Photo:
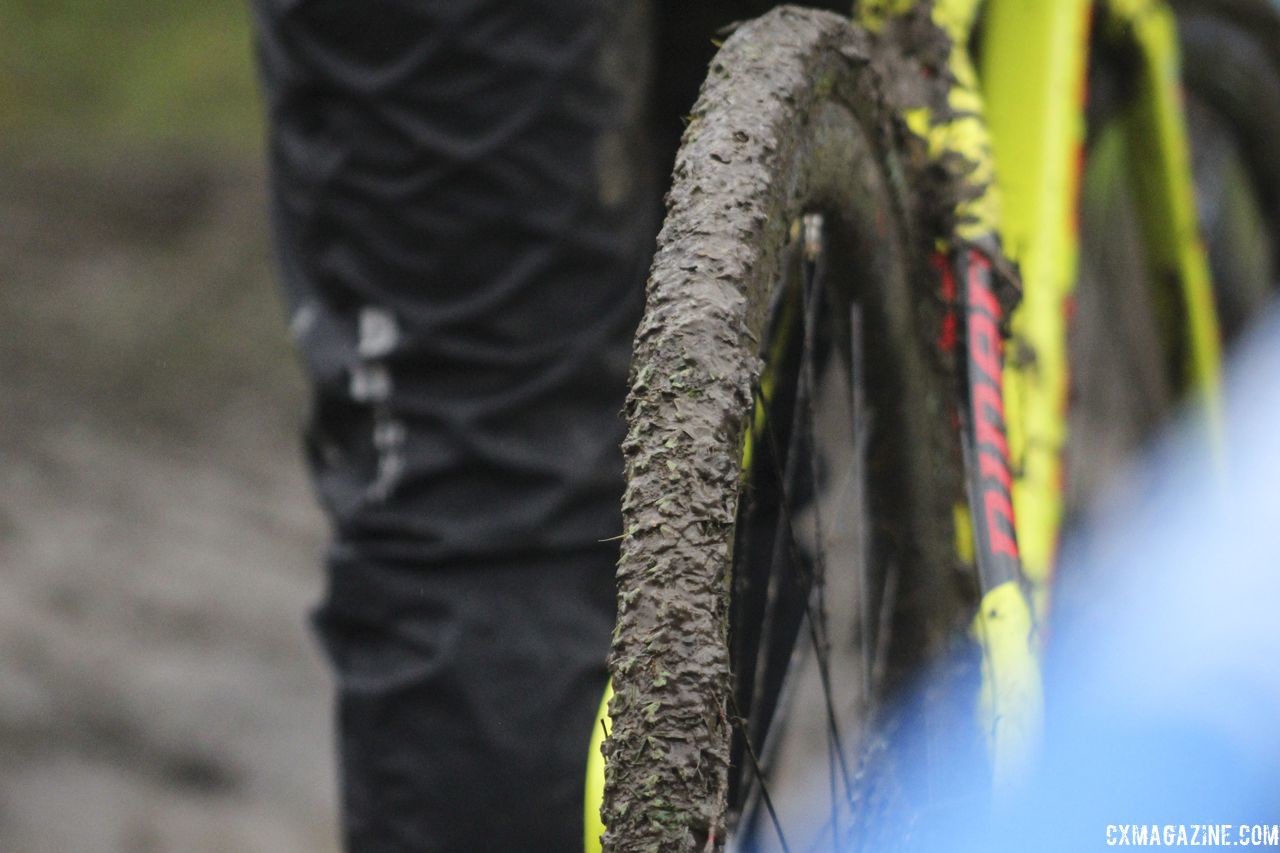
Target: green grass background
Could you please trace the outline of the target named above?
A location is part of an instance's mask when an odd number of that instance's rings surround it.
[[[0,4],[0,135],[7,145],[50,147],[68,155],[91,154],[97,149],[154,145],[250,155],[261,149],[262,124],[250,33],[250,10],[247,0],[6,0]]]

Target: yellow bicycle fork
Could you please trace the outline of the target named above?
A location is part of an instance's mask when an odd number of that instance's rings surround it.
[[[1186,122],[1182,104],[1176,26],[1172,11],[1160,0],[938,0],[930,6],[917,0],[867,0],[855,15],[869,29],[880,32],[896,18],[927,14],[952,39],[950,111],[940,116],[916,106],[903,119],[926,143],[935,161],[960,158],[971,166],[964,178],[972,186],[958,210],[951,244],[999,245],[1019,270],[1023,295],[1012,317],[1002,387],[1017,533],[1024,582],[987,585],[974,627],[985,656],[983,700],[997,782],[1014,777],[1035,742],[1040,712],[1037,624],[1044,622],[1063,511],[1063,464],[1068,386],[1067,332],[1078,263],[1078,204],[1084,144],[1084,113],[1091,24],[1096,14],[1100,37],[1136,58],[1136,95],[1122,122],[1131,150],[1145,246],[1163,302],[1179,306],[1169,314],[1184,326],[1168,330],[1171,338],[1187,341],[1180,370],[1185,388],[1198,390],[1216,429],[1219,406],[1219,341],[1207,255],[1198,233]],[[958,512],[958,549],[964,557],[981,538],[982,510],[971,498],[971,512]],[[981,74],[976,72],[968,48],[981,11],[983,28]]]

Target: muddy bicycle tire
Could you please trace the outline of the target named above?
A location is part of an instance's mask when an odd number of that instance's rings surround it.
[[[717,54],[684,136],[635,346],[626,415],[624,529],[618,575],[618,618],[610,663],[615,691],[606,746],[605,850],[717,850],[734,828],[745,830],[744,809],[766,739],[754,702],[777,705],[785,676],[767,678],[770,695],[762,699],[744,688],[742,655],[731,653],[728,637],[745,637],[758,626],[741,624],[750,561],[761,557],[743,529],[760,493],[757,474],[788,418],[791,441],[807,433],[812,476],[808,488],[775,501],[788,516],[775,529],[794,528],[793,503],[806,501],[817,517],[824,487],[814,424],[824,416],[815,403],[816,373],[848,362],[848,398],[832,408],[861,464],[861,501],[847,502],[871,579],[831,610],[889,615],[894,630],[876,635],[878,665],[860,648],[863,671],[841,675],[865,686],[861,721],[840,720],[850,754],[897,672],[907,672],[944,646],[971,614],[975,586],[954,557],[953,507],[962,495],[960,452],[952,420],[956,384],[938,350],[946,309],[927,261],[932,243],[920,173],[924,159],[895,120],[864,37],[845,17],[784,6],[738,29]],[[807,598],[825,581],[811,577],[816,559],[789,529],[792,568],[809,571]],[[770,371],[791,392],[761,393],[761,375]],[[790,619],[784,632],[798,649],[807,633]],[[809,550],[820,553],[826,545],[815,520]],[[820,235],[821,261],[808,256],[812,229]],[[749,424],[754,452],[745,472],[742,465]]]

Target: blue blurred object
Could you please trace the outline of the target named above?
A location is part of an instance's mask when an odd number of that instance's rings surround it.
[[[1280,312],[1273,311],[1240,350],[1226,383],[1226,454],[1215,454],[1195,423],[1185,423],[1115,483],[1081,533],[1064,547],[1046,660],[1046,734],[1044,749],[1022,792],[986,810],[985,782],[976,778],[971,755],[930,753],[929,768],[913,767],[909,799],[925,805],[914,821],[898,816],[891,849],[942,851],[1083,851],[1133,845],[1144,836],[1148,844],[1189,846],[1222,837],[1228,846],[1280,846]],[[955,781],[952,791],[938,788],[939,766]],[[881,849],[865,839],[859,849]]]
[[[1213,825],[1228,824],[1226,838],[1239,841],[1239,825],[1280,823],[1280,463],[1280,317],[1273,313],[1244,347],[1227,382],[1227,437],[1225,459],[1215,455],[1194,426],[1186,426],[1125,478],[1098,510],[1087,532],[1065,550],[1048,658],[1046,742],[1042,760],[1025,795],[1003,809],[986,829],[972,826],[957,835],[989,850],[1098,850],[1124,842],[1122,827],[1158,825],[1165,841],[1185,826],[1189,838]]]

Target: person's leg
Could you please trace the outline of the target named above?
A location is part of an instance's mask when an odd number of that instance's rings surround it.
[[[604,687],[604,656],[613,622],[612,552],[452,568],[381,564],[367,561],[332,566],[332,588],[318,622],[339,679],[339,740],[342,775],[344,836],[350,851],[573,851],[581,849],[586,754],[594,713]]]
[[[315,619],[337,673],[344,835],[351,850],[576,850],[581,842],[582,773],[613,615],[613,567],[619,526],[621,407],[631,336],[675,142],[710,57],[715,28],[770,6],[757,0],[663,1],[650,31],[647,0],[373,0],[255,0],[260,55],[270,118],[274,222],[292,330],[306,361],[315,399],[307,446],[314,479],[333,524],[328,594]],[[661,57],[653,100],[648,101],[650,32],[656,32]]]
[[[613,615],[613,568],[620,525],[620,418],[628,356],[656,221],[656,185],[640,132],[647,45],[640,3],[629,0],[367,0],[256,0],[259,47],[270,115],[274,222],[294,332],[315,392],[308,447],[314,478],[333,525],[328,594],[315,619],[337,674],[344,836],[352,850],[575,850],[581,845],[582,776]]]

